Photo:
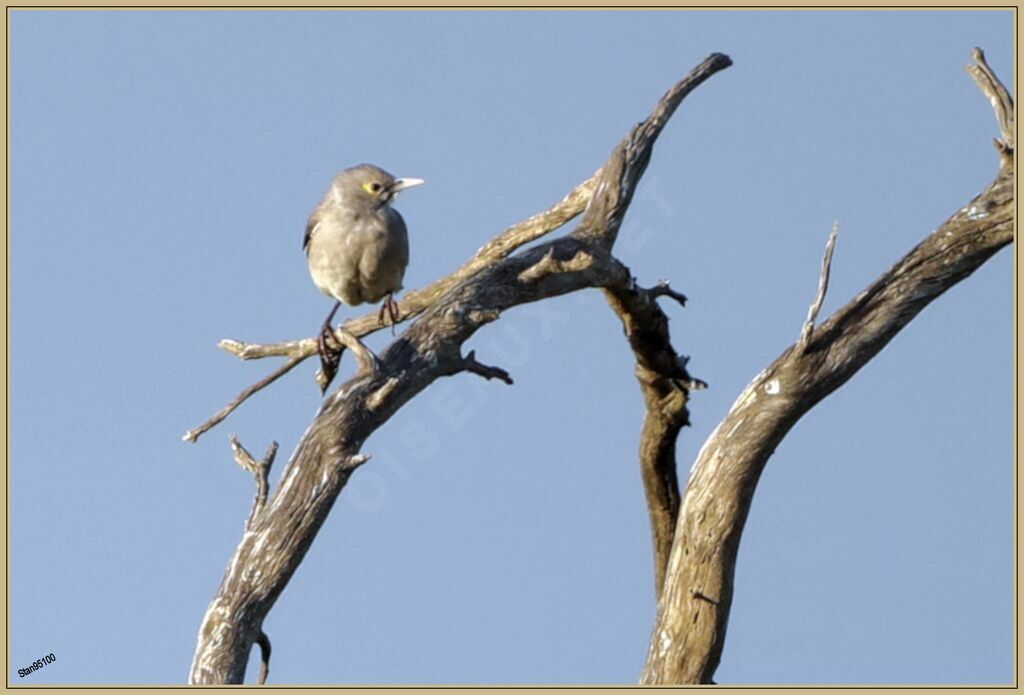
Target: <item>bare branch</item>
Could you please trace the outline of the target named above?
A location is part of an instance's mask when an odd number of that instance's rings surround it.
[[[518,240],[571,218],[587,190],[580,191],[555,218],[519,226],[508,242],[497,240],[480,251],[489,258],[463,277],[430,285],[437,294],[427,299],[410,327],[381,354],[378,371],[351,379],[325,400],[315,419],[302,437],[275,492],[237,548],[201,626],[189,680],[193,684],[242,682],[246,657],[259,632],[259,626],[301,562],[354,468],[366,460],[359,452],[367,438],[407,402],[438,378],[468,370],[501,379],[498,371],[462,357],[461,347],[478,329],[511,307],[593,286],[624,292],[628,303],[637,292],[627,270],[608,254],[633,189],[649,157],[654,138],[685,94],[711,74],[730,65],[728,58],[717,54],[696,69],[667,94],[652,117],[633,130],[634,135],[618,146],[602,168],[598,183],[602,203],[588,208],[585,234],[567,236],[509,256]],[[559,272],[540,272],[521,281],[522,274],[539,264],[582,258],[581,251],[592,258],[586,267],[563,266]],[[362,335],[376,328],[374,315],[372,328],[353,321],[344,325],[355,335]],[[676,375],[686,377],[674,355],[668,362]],[[417,313],[403,302],[403,316]],[[641,300],[654,305],[653,300],[640,293]]]
[[[405,293],[399,304],[402,320],[409,320],[422,313],[453,287],[483,269],[505,258],[517,249],[550,233],[570,221],[584,210],[596,186],[601,170],[599,169],[590,178],[578,185],[554,206],[506,229],[478,250],[476,254],[451,274],[432,283],[421,289]],[[361,337],[380,329],[372,313],[348,321],[343,325],[355,335]]]
[[[342,469],[349,473],[350,473],[367,462],[372,458],[369,454],[356,454],[358,455],[347,456],[341,463]]]
[[[667,316],[655,300],[660,296],[668,296],[683,303],[686,297],[670,289],[664,280],[648,291],[637,287],[626,268],[622,273],[631,278],[629,282],[605,291],[607,301],[620,320],[636,359],[635,371],[645,402],[646,414],[640,440],[639,458],[652,531],[656,595],[660,595],[663,584],[680,502],[675,453],[678,434],[681,428],[689,424],[688,401],[689,392],[696,384],[705,385],[691,377],[686,369],[687,360],[677,354],[670,341]]]
[[[974,48],[971,54],[976,63],[968,65],[966,69],[984,95],[988,98],[993,109],[1003,138],[996,145],[1002,154],[1011,154],[1015,149],[1015,108],[1013,99],[1007,90],[988,65],[983,52],[981,48]]]
[[[379,362],[376,356],[363,344],[361,340],[342,327],[333,332],[334,337],[342,347],[341,349],[347,348],[354,354],[359,364],[359,374],[364,375],[375,373],[379,366]],[[340,351],[327,360],[321,359],[321,367],[315,375],[315,380],[320,388],[321,394],[324,394],[336,373],[342,355]]]
[[[282,366],[263,379],[249,386],[240,393],[229,403],[208,420],[202,424],[186,432],[181,439],[195,443],[202,434],[211,429],[222,421],[241,404],[251,396],[275,381],[299,364],[305,358],[301,357],[292,357]]]
[[[583,211],[596,185],[601,169],[588,179],[574,188],[561,201],[550,208],[508,228],[478,250],[476,254],[454,272],[420,289],[408,291],[398,303],[401,318],[399,323],[411,320],[420,314],[451,288],[482,269],[504,258],[517,249],[559,228]],[[221,340],[218,346],[246,360],[277,356],[305,358],[317,353],[317,338],[306,338],[263,344],[227,339]],[[343,325],[353,336],[362,337],[381,329],[376,312],[347,320]]]
[[[928,304],[976,270],[990,257],[1013,240],[1015,204],[1013,152],[1003,157],[997,177],[984,191],[956,213],[867,288],[818,327],[804,345],[794,344],[751,381],[699,452],[688,483],[675,531],[668,570],[641,682],[645,684],[710,683],[722,653],[733,592],[735,564],[742,532],[759,477],[773,451],[792,427],[811,408],[851,378]],[[997,112],[1011,102],[1000,97],[992,101]],[[1012,111],[1005,120],[1012,123]]]
[[[815,323],[827,293],[830,275],[831,263],[838,233],[838,222],[835,222],[827,242],[821,269],[816,297],[809,309],[807,318],[802,329],[798,343],[800,351],[806,351],[811,339]]]
[[[246,529],[250,530],[257,515],[262,511],[267,498],[269,487],[268,482],[269,472],[272,466],[278,447],[277,441],[272,442],[262,460],[258,461],[250,454],[240,442],[233,432],[229,437],[234,456],[235,462],[241,467],[255,476],[256,484],[256,492],[254,498],[253,506],[246,524]]]
[[[584,210],[596,185],[601,169],[577,186],[558,203],[550,208],[508,228],[481,248],[472,258],[451,274],[421,289],[408,292],[398,303],[401,321],[411,320],[420,314],[461,281],[504,258],[518,248],[547,234],[563,225]],[[221,340],[218,346],[244,360],[283,356],[291,358],[287,364],[267,378],[249,387],[205,423],[185,434],[183,440],[194,442],[201,435],[222,421],[245,400],[289,371],[301,361],[317,353],[317,338],[306,338],[265,344],[228,339]],[[359,338],[382,328],[373,312],[345,322],[341,328]],[[315,379],[323,392],[328,380],[319,369]],[[340,342],[345,339],[344,330],[335,330],[335,336]]]
[[[662,279],[653,287],[647,290],[647,293],[653,298],[665,296],[670,298],[677,302],[680,306],[685,308],[688,298],[681,293],[677,292],[671,288],[667,280]]]
[[[499,368],[485,365],[478,362],[475,357],[475,351],[471,350],[464,359],[463,364],[463,369],[468,372],[476,374],[488,380],[495,378],[500,380],[509,385],[513,385],[513,380],[507,371]]]
[[[508,229],[478,251],[474,257],[452,274],[433,283],[422,290],[410,292],[399,302],[399,314],[406,320],[418,315],[459,283],[506,257],[515,249],[548,233],[569,221],[586,205],[587,212],[573,236],[594,241],[599,249],[609,250],[613,244],[637,183],[645,171],[654,142],[683,99],[711,76],[733,64],[728,56],[716,53],[711,55],[665,94],[647,119],[636,126],[622,143],[617,146],[604,166],[592,177],[572,191],[556,206]],[[294,355],[300,348],[307,357],[315,352],[315,341],[290,341],[276,345],[259,345],[224,339],[221,347],[237,350],[250,358],[284,354]],[[344,330],[335,331],[339,341],[343,341],[345,330],[359,338],[381,328],[374,313],[344,323]],[[193,441],[200,434],[218,423],[234,409],[236,405],[224,409],[193,437],[185,436]],[[552,268],[548,260],[526,274],[525,281],[536,279],[535,273],[551,272]],[[322,374],[317,380],[322,389],[329,380]],[[574,262],[585,264],[588,257],[582,257]]]
[[[601,169],[568,193],[561,201],[550,208],[508,228],[481,248],[472,258],[451,274],[421,289],[408,292],[398,303],[401,322],[410,320],[419,315],[453,287],[470,276],[506,257],[516,249],[547,234],[560,227],[583,211],[596,185]],[[206,422],[186,433],[182,439],[194,442],[204,433],[221,422],[245,400],[286,373],[303,360],[317,353],[317,338],[306,338],[272,343],[252,343],[231,339],[222,339],[217,346],[245,360],[282,356],[291,358],[285,366],[245,390]],[[344,330],[357,337],[362,337],[381,329],[376,313],[369,313],[358,318],[348,320],[334,334],[339,343],[347,339]],[[314,379],[323,391],[328,381],[319,369]]]
[[[301,340],[287,341],[271,344],[258,344],[229,339],[223,339],[218,343],[218,347],[237,356],[243,360],[255,359],[279,356],[303,358],[315,353],[317,349],[317,341],[315,337]]]
[[[616,239],[624,214],[630,203],[636,186],[646,169],[654,143],[681,102],[690,92],[718,72],[729,67],[733,61],[724,54],[714,53],[666,92],[647,119],[637,124],[630,133],[615,149],[602,169],[597,188],[577,229],[572,234],[578,239],[592,239],[598,248],[610,250]]]
[[[396,377],[391,377],[376,391],[370,395],[367,399],[366,407],[372,411],[378,409],[384,401],[395,389],[399,384],[400,380]]]

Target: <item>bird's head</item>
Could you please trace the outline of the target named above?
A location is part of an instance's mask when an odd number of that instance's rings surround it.
[[[369,164],[362,164],[342,171],[335,179],[332,187],[335,198],[338,202],[350,205],[371,206],[376,209],[391,204],[401,191],[424,183],[424,179],[414,178],[396,178],[379,167]]]

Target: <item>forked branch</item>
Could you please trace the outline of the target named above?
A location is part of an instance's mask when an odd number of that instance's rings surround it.
[[[240,467],[254,475],[256,482],[256,490],[253,506],[246,524],[246,530],[251,529],[255,518],[262,510],[265,504],[269,489],[268,477],[278,448],[278,442],[272,442],[263,458],[258,461],[247,451],[233,432],[229,437],[235,461]]]
[[[723,649],[732,597],[735,565],[741,535],[759,477],[769,457],[793,425],[816,404],[847,381],[927,305],[980,267],[988,258],[1013,240],[1014,210],[1013,101],[985,63],[980,50],[970,72],[993,105],[1003,133],[1000,170],[992,183],[874,282],[817,328],[812,328],[820,301],[816,300],[802,338],[753,379],[700,450],[687,486],[676,527],[664,586],[642,678],[643,684],[685,684],[710,683]],[[831,251],[826,253],[818,299],[824,298]]]
[[[351,473],[368,458],[359,452],[365,440],[400,408],[438,378],[467,371],[512,382],[504,371],[478,363],[472,351],[463,358],[462,347],[481,326],[498,319],[507,308],[583,289],[599,287],[618,293],[639,334],[649,331],[668,341],[662,325],[645,329],[643,322],[659,315],[650,308],[655,299],[636,288],[629,270],[610,254],[634,189],[648,162],[656,138],[683,98],[703,81],[732,63],[725,55],[713,54],[665,94],[649,118],[638,125],[615,149],[597,175],[575,189],[557,206],[503,232],[453,274],[403,298],[401,314],[416,319],[382,354],[376,373],[354,377],[329,395],[299,443],[279,485],[240,542],[202,624],[190,675],[191,683],[241,683],[251,646],[260,638],[262,622],[302,560]],[[230,340],[231,349],[245,358],[278,355],[303,358],[316,352],[314,339],[256,347]],[[659,344],[644,353],[644,362],[671,374],[684,402],[688,375],[671,347]],[[585,216],[574,233],[516,254],[512,251],[560,226],[584,209]],[[359,337],[377,329],[375,315],[348,322],[344,327]]]
[[[688,398],[691,390],[703,388],[707,385],[690,376],[686,368],[687,359],[677,354],[670,340],[667,316],[655,300],[661,296],[669,296],[682,304],[686,299],[663,282],[649,290],[640,289],[635,283],[604,289],[609,305],[619,318],[636,360],[635,372],[645,402],[646,412],[640,440],[639,459],[651,525],[656,596],[661,593],[680,503],[679,487],[676,469],[676,442],[680,429],[689,424]]]

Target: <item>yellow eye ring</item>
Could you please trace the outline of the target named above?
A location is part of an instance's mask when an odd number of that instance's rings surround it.
[[[374,181],[370,182],[363,183],[363,188],[369,193],[373,195],[378,195],[383,189],[383,185],[379,182]]]

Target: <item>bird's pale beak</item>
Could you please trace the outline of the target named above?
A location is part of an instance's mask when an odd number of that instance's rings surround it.
[[[426,180],[418,178],[402,178],[395,180],[391,187],[391,193],[397,193],[403,190],[423,184]]]

